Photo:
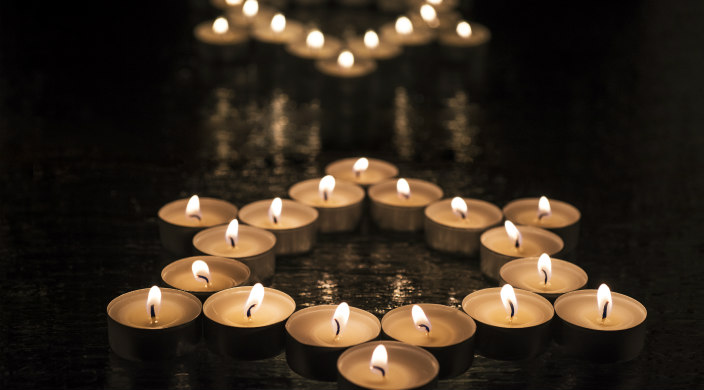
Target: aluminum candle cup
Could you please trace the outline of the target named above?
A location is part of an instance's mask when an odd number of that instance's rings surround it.
[[[587,284],[588,277],[585,271],[575,264],[559,259],[550,259],[551,263],[551,274],[547,284],[544,280],[545,275],[538,272],[538,257],[530,257],[510,261],[500,268],[500,274],[501,280],[515,287],[536,293],[553,302],[561,295],[565,293],[583,288]]]
[[[147,309],[147,301],[150,289],[146,288],[129,292],[114,298],[107,306],[108,322],[108,335],[110,347],[117,355],[130,360],[142,361],[168,359],[186,354],[194,350],[201,338],[201,303],[199,299],[191,294],[183,291],[167,288],[161,288],[161,304],[156,323],[153,323]]]
[[[289,196],[296,201],[315,208],[319,212],[318,223],[318,227],[319,231],[324,233],[341,232],[348,232],[353,230],[358,226],[363,210],[363,202],[365,195],[364,190],[359,186],[353,183],[341,181],[336,181],[328,199],[324,200],[319,191],[320,179],[310,179],[293,185],[289,190]]]
[[[335,161],[326,166],[325,173],[333,176],[338,179],[355,183],[360,185],[366,188],[372,185],[385,181],[398,175],[398,168],[394,165],[385,161],[372,158],[367,158],[367,165],[361,164],[365,169],[355,170],[355,165],[361,158],[348,158]]]
[[[397,189],[397,180],[389,180],[375,185],[369,188],[369,195],[371,202],[371,216],[375,223],[382,229],[403,232],[413,232],[422,230],[424,226],[424,210],[426,206],[443,197],[443,190],[433,183],[416,179],[406,179],[410,189],[410,196],[406,198],[399,196]]]
[[[164,205],[158,212],[159,231],[162,244],[168,251],[176,255],[185,256],[193,254],[192,239],[196,233],[206,228],[227,223],[237,217],[238,208],[230,203],[219,199],[209,198],[199,198],[200,206],[200,220],[194,217],[187,217],[186,210],[189,199],[180,199]]]
[[[194,256],[175,261],[163,268],[161,275],[163,281],[168,285],[180,290],[186,291],[196,296],[203,301],[215,292],[245,284],[250,280],[250,269],[242,262],[227,258],[211,256]],[[198,273],[200,275],[198,279],[194,275],[194,263],[199,260],[203,262],[207,265],[207,272],[202,271]]]
[[[226,238],[227,225],[219,226],[204,230],[194,236],[192,241],[196,251],[207,255],[224,257],[240,261],[246,265],[251,271],[250,281],[255,282],[267,281],[275,275],[275,257],[274,250],[277,240],[275,235],[266,230],[239,224],[239,238],[237,244],[233,248]]]
[[[281,255],[301,254],[310,251],[316,242],[318,211],[311,207],[291,200],[283,199],[279,223],[272,222],[269,217],[269,210],[272,200],[262,200],[251,203],[243,207],[240,213],[240,220],[245,223],[272,232],[276,237],[275,253]]]
[[[505,310],[500,294],[501,288],[488,288],[471,293],[462,301],[462,309],[477,322],[477,349],[480,354],[489,358],[501,360],[516,360],[532,358],[543,352],[548,346],[551,339],[551,328],[550,324],[554,314],[553,306],[544,298],[536,294],[518,289],[514,290],[518,304],[516,316],[511,321]]]
[[[422,347],[431,353],[438,361],[440,366],[439,379],[454,377],[463,373],[470,367],[474,356],[475,333],[477,328],[474,321],[467,315],[459,310],[447,306],[435,304],[419,304],[430,325],[430,332],[423,331],[416,325],[412,312],[413,305],[403,306],[392,310],[383,316],[381,323],[384,336],[402,342]]]
[[[204,335],[207,346],[214,352],[240,360],[256,360],[268,358],[278,355],[284,348],[285,342],[284,326],[286,321],[295,309],[295,302],[290,296],[278,290],[264,287],[264,296],[260,304],[260,309],[253,314],[250,321],[244,313],[245,307],[253,287],[247,286],[229,289],[218,292],[209,297],[203,305],[204,321]]]
[[[560,236],[564,243],[564,249],[563,253],[571,253],[576,247],[578,243],[581,214],[579,210],[568,203],[552,199],[547,200],[552,214],[539,218],[539,198],[525,198],[515,200],[507,204],[503,209],[505,217],[517,224],[534,226],[548,230]]]
[[[497,225],[502,221],[503,215],[498,207],[491,203],[476,199],[464,198],[466,206],[463,212],[455,213],[451,204],[453,199],[445,199],[430,204],[425,210],[425,236],[427,244],[432,248],[440,251],[475,256],[479,250],[480,235],[487,229]]]
[[[247,31],[230,25],[225,18],[217,18],[219,19],[206,21],[197,25],[194,30],[194,34],[198,42],[198,49],[201,54],[206,60],[228,62],[246,58],[249,53],[249,35]]]
[[[603,323],[597,305],[597,290],[579,290],[562,295],[555,302],[555,309],[558,319],[555,337],[557,343],[563,346],[568,354],[596,362],[614,362],[631,360],[637,357],[644,345],[646,331],[645,326],[647,311],[643,305],[634,299],[624,295],[612,292],[613,310]]]
[[[335,330],[332,326],[332,318],[339,305],[321,305],[303,309],[293,314],[286,323],[286,357],[289,367],[298,374],[308,378],[327,381],[334,381],[337,377],[337,370],[336,366],[339,356],[349,347],[367,342],[378,338],[381,330],[381,326],[378,319],[372,314],[357,308],[350,307],[349,318],[345,328],[341,331],[339,337],[335,337]]]
[[[509,238],[504,227],[500,226],[485,231],[480,237],[480,269],[484,275],[494,280],[498,281],[500,277],[499,271],[504,264],[511,260],[519,258],[539,256],[544,252],[551,256],[559,252],[563,249],[563,243],[559,236],[544,229],[528,226],[518,226],[517,228],[522,236],[522,243],[520,248],[516,248],[513,241]]]
[[[436,388],[439,370],[439,364],[436,358],[430,353],[422,348],[404,343],[393,341],[377,341],[363,344],[350,348],[341,354],[337,362],[338,376],[338,389],[431,389]],[[383,377],[378,370],[372,371],[370,367],[374,352],[379,345],[384,345],[386,352],[387,364]]]

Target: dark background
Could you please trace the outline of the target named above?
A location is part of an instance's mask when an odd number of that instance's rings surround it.
[[[79,3],[5,2],[0,6],[0,282],[0,388],[305,388],[335,388],[334,383],[311,382],[289,371],[283,354],[271,360],[243,363],[221,358],[202,347],[192,356],[154,366],[127,362],[109,352],[105,308],[112,297],[159,282],[160,269],[175,258],[160,249],[155,214],[163,203],[195,193],[227,199],[238,205],[282,194],[296,181],[321,176],[323,167],[333,159],[364,154],[395,162],[403,175],[437,182],[447,194],[481,198],[502,205],[516,197],[545,195],[575,204],[583,214],[581,242],[571,259],[588,271],[591,288],[605,281],[613,290],[636,298],[648,308],[648,334],[644,350],[635,361],[601,366],[566,357],[556,345],[533,361],[503,362],[477,357],[472,368],[461,377],[439,383],[441,388],[702,388],[704,245],[702,239],[704,179],[704,3],[700,1],[539,2],[477,0],[468,15],[490,27],[493,34],[484,89],[475,91],[451,83],[433,95],[398,89],[392,105],[375,110],[380,119],[369,126],[384,142],[335,142],[337,131],[319,105],[260,89],[249,67],[215,68],[195,55],[191,27],[215,13],[192,2]],[[379,315],[405,303],[432,302],[458,307],[467,293],[493,285],[481,277],[477,261],[439,254],[426,248],[421,235],[394,235],[378,231],[366,221],[358,233],[322,237],[311,254],[278,260],[273,286],[290,294],[300,307],[344,301]],[[444,70],[438,80],[456,71]]]

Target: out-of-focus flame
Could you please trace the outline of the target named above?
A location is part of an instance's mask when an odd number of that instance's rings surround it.
[[[330,175],[327,175],[321,179],[318,187],[320,196],[324,201],[328,201],[331,197],[336,184],[334,177]]]
[[[271,30],[275,32],[276,33],[280,33],[284,31],[286,27],[286,19],[284,15],[280,13],[277,13],[277,14],[273,16],[270,24]]]
[[[466,21],[461,21],[457,24],[456,29],[456,31],[459,36],[466,39],[470,37],[472,34],[472,30],[470,24]]]
[[[602,321],[606,320],[606,319],[610,314],[613,308],[613,303],[610,288],[605,284],[601,284],[598,289],[597,294],[597,303],[600,317]]]
[[[436,6],[442,4],[443,0],[426,0],[427,2]]]
[[[259,4],[257,0],[246,0],[243,5],[242,11],[244,16],[248,18],[252,18],[256,16],[258,14],[259,8]]]
[[[157,323],[157,319],[160,311],[161,305],[162,296],[161,291],[158,286],[152,286],[148,294],[146,302],[146,309],[147,313],[151,320],[153,324]]]
[[[386,349],[383,344],[379,344],[374,350],[370,362],[370,370],[375,374],[385,377],[388,372],[388,354]]]
[[[520,248],[522,241],[522,235],[514,224],[510,221],[506,219],[505,224],[505,229],[510,240],[513,242],[516,249]]]
[[[431,324],[429,320],[424,312],[421,307],[417,305],[412,305],[412,316],[415,327],[419,330],[427,334],[431,332]]]
[[[351,68],[354,64],[354,55],[348,50],[343,50],[339,55],[337,61],[338,65],[343,68],[347,69]]]
[[[549,217],[551,214],[551,207],[549,201],[546,196],[541,196],[539,200],[538,211],[538,219],[540,220],[545,217]]]
[[[226,18],[222,17],[219,17],[213,22],[212,26],[212,30],[217,34],[222,34],[226,33],[229,29],[229,24]]]
[[[400,178],[397,182],[396,189],[397,187],[397,194],[399,198],[404,199],[409,199],[411,195],[411,192],[410,187],[406,179],[402,178]]]
[[[365,33],[364,38],[363,37],[365,46],[369,49],[376,49],[379,45],[379,39],[378,35],[375,31],[371,30],[367,30]]]
[[[194,218],[201,222],[202,216],[199,199],[198,195],[193,195],[189,200],[187,204],[185,214],[186,212],[186,218]]]
[[[264,286],[260,283],[256,283],[252,288],[249,295],[247,300],[243,308],[245,317],[251,320],[256,311],[258,311],[261,306],[264,296]]]
[[[268,213],[270,219],[274,224],[278,224],[280,220],[282,212],[282,202],[281,198],[277,197],[272,201],[272,202],[269,208]]]
[[[420,7],[420,14],[422,19],[431,27],[435,28],[439,26],[439,21],[437,17],[437,13],[435,9],[431,4],[425,4]]]
[[[369,162],[367,158],[363,157],[361,158],[360,158],[354,163],[353,168],[354,173],[356,177],[358,177],[369,168]]]
[[[242,4],[242,1],[244,0],[226,0],[226,4],[229,6],[236,6]]]
[[[405,16],[398,17],[395,23],[395,29],[398,34],[403,35],[408,35],[412,33],[413,33],[414,29],[412,23],[409,18]]]
[[[237,245],[238,242],[239,224],[237,219],[233,219],[228,226],[226,230],[225,238],[228,244],[233,248]]]
[[[350,313],[349,305],[344,302],[339,304],[332,317],[331,322],[332,328],[336,338],[340,337],[344,331],[347,325]]]
[[[195,279],[200,282],[205,282],[208,286],[211,282],[211,276],[208,264],[201,260],[197,260],[192,263],[192,272]]]
[[[551,277],[552,271],[551,264],[551,260],[549,254],[543,253],[539,258],[537,265],[538,272],[542,279],[544,284],[547,285]]]
[[[502,288],[500,292],[501,299],[504,307],[508,315],[511,321],[517,314],[518,310],[518,304],[515,293],[513,287],[509,284],[505,284]]]
[[[306,40],[306,44],[309,48],[314,49],[321,49],[324,45],[325,39],[323,34],[320,30],[314,29],[307,34]]]
[[[451,202],[451,206],[453,213],[457,215],[463,219],[467,219],[467,214],[468,208],[466,202],[460,197],[454,197]]]

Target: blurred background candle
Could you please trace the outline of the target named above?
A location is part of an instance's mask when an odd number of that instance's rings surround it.
[[[470,89],[478,90],[483,86],[486,72],[486,61],[491,35],[489,29],[482,25],[474,22],[471,23],[465,20],[454,21],[451,28],[442,30],[438,36],[440,56],[443,60],[445,68],[458,74],[461,83]]]
[[[203,301],[212,293],[247,283],[250,278],[250,269],[242,262],[227,258],[212,256],[195,256],[177,260],[164,267],[161,273],[162,280],[169,286],[192,293]]]
[[[244,0],[241,7],[232,7],[227,9],[227,16],[233,25],[243,28],[250,29],[256,28],[256,26],[269,23],[275,12],[274,10],[266,6],[261,5],[257,0]]]
[[[328,175],[321,179],[312,179],[297,183],[289,189],[289,196],[299,202],[316,208],[319,214],[318,223],[319,231],[324,233],[335,232],[346,232],[354,230],[358,226],[363,210],[362,205],[365,195],[364,189],[354,183],[342,181],[336,181],[333,176]]]
[[[318,211],[313,207],[291,200],[276,198],[275,199],[263,200],[251,203],[243,207],[240,213],[240,220],[249,225],[270,231],[275,235],[277,239],[274,253],[283,255],[304,253],[310,251],[316,242]]]
[[[504,206],[503,211],[506,218],[511,220],[518,224],[539,227],[550,231],[560,236],[565,244],[564,253],[572,253],[578,244],[579,236],[579,225],[581,217],[580,211],[572,205],[562,201],[547,198],[543,196],[540,198],[530,198],[518,199],[511,202]]]
[[[195,27],[194,33],[198,43],[197,48],[202,57],[209,61],[220,62],[230,62],[246,58],[249,53],[249,35],[247,31],[230,25],[229,21],[224,17],[218,17],[217,19],[201,23]]]
[[[394,231],[411,232],[422,230],[424,226],[424,210],[426,206],[443,197],[443,190],[433,183],[416,179],[400,179],[396,180],[389,180],[375,185],[369,188],[369,195],[371,202],[371,214],[374,221],[380,228]]]
[[[327,165],[325,169],[325,173],[333,176],[338,179],[353,182],[365,187],[373,185],[397,176],[398,174],[398,168],[394,165],[388,162],[372,158],[360,157],[358,158],[348,158],[335,161]]]
[[[501,280],[515,287],[536,293],[553,302],[559,295],[582,288],[586,285],[588,277],[585,271],[577,265],[560,259],[552,258],[545,253],[538,257],[523,258],[510,261],[500,268]]]

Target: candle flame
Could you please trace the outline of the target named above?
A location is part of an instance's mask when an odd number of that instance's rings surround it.
[[[439,21],[437,17],[437,13],[435,9],[431,4],[425,4],[420,7],[420,13],[421,17],[429,26],[434,28],[439,26]]]
[[[413,33],[413,27],[412,23],[409,18],[405,16],[398,17],[395,23],[395,29],[398,34],[403,35],[408,35],[412,33]]]
[[[437,6],[438,5],[442,4],[443,0],[425,0],[429,3]]]
[[[412,305],[412,316],[415,327],[419,330],[427,334],[431,332],[431,323],[422,309],[419,305]]]
[[[364,38],[364,42],[365,46],[369,49],[376,49],[379,45],[379,39],[378,35],[375,31],[371,30],[367,30],[365,33]]]
[[[192,263],[192,272],[195,279],[200,282],[205,282],[209,286],[211,282],[211,276],[208,264],[201,260],[197,260]]]
[[[213,31],[217,34],[222,34],[226,33],[229,29],[229,24],[226,18],[222,17],[218,17],[213,23],[212,26]]]
[[[370,370],[375,374],[385,377],[388,371],[388,354],[386,349],[383,344],[379,344],[374,350],[370,362]]]
[[[354,173],[356,177],[358,177],[369,168],[369,162],[367,158],[361,157],[363,158],[360,158],[354,163],[353,168]]]
[[[472,31],[471,27],[469,23],[465,21],[461,21],[457,24],[456,29],[456,31],[459,36],[466,39],[470,37],[472,35]]]
[[[551,269],[551,260],[549,254],[543,253],[539,258],[537,265],[539,275],[543,280],[543,284],[547,285],[551,277],[552,270]]]
[[[411,195],[411,192],[410,187],[406,179],[402,178],[400,178],[397,182],[396,189],[397,187],[397,194],[399,198],[404,199],[409,199]]]
[[[152,324],[156,324],[160,310],[161,306],[161,291],[158,286],[152,286],[148,294],[146,302],[146,309],[147,313],[151,320]]]
[[[269,208],[268,213],[270,219],[274,224],[278,224],[279,223],[282,211],[282,202],[281,198],[277,197],[272,201],[272,202]]]
[[[506,219],[505,224],[505,229],[509,238],[514,244],[516,249],[520,249],[522,241],[522,235],[514,224],[510,221]]]
[[[451,202],[451,206],[453,213],[457,215],[463,219],[467,219],[467,214],[468,208],[466,202],[460,197],[454,197]]]
[[[601,318],[602,322],[609,316],[613,308],[613,303],[610,288],[605,284],[601,284],[598,289],[597,294],[597,302],[599,314]]]
[[[314,49],[320,49],[324,46],[325,40],[323,33],[319,30],[315,29],[308,33],[306,40],[306,44],[309,48]]]
[[[270,24],[271,30],[275,32],[276,33],[280,33],[284,31],[286,27],[286,19],[284,15],[280,13],[277,13],[277,14],[273,16]]]
[[[230,6],[234,6],[242,4],[242,1],[244,0],[226,0],[226,4]]]
[[[506,311],[509,316],[509,321],[512,321],[517,314],[518,308],[518,303],[516,297],[515,292],[513,288],[510,284],[505,284],[502,288],[500,292],[501,299],[504,307]]]
[[[258,311],[262,303],[264,296],[264,286],[260,283],[256,283],[252,288],[249,295],[247,300],[243,308],[245,317],[251,320],[256,311]]]
[[[342,67],[343,68],[348,69],[354,66],[354,55],[348,50],[343,50],[339,55],[337,61],[338,65]]]
[[[540,220],[545,217],[549,217],[551,214],[551,208],[550,204],[548,200],[545,196],[541,196],[539,200],[538,211],[538,220]]]
[[[186,207],[186,218],[194,218],[201,222],[202,216],[199,199],[198,195],[193,195],[189,200]]]
[[[237,244],[238,242],[239,224],[237,219],[233,219],[229,224],[226,230],[225,238],[228,245],[230,245],[233,249]]]
[[[336,184],[334,177],[330,175],[327,175],[321,179],[318,186],[320,196],[324,201],[328,201],[331,197]]]
[[[245,17],[250,18],[250,19],[254,17],[258,14],[259,8],[259,4],[257,0],[246,0],[243,5],[242,11]]]
[[[348,322],[349,317],[350,313],[349,305],[344,302],[339,304],[332,317],[331,322],[332,328],[336,339],[340,338],[344,331]]]

